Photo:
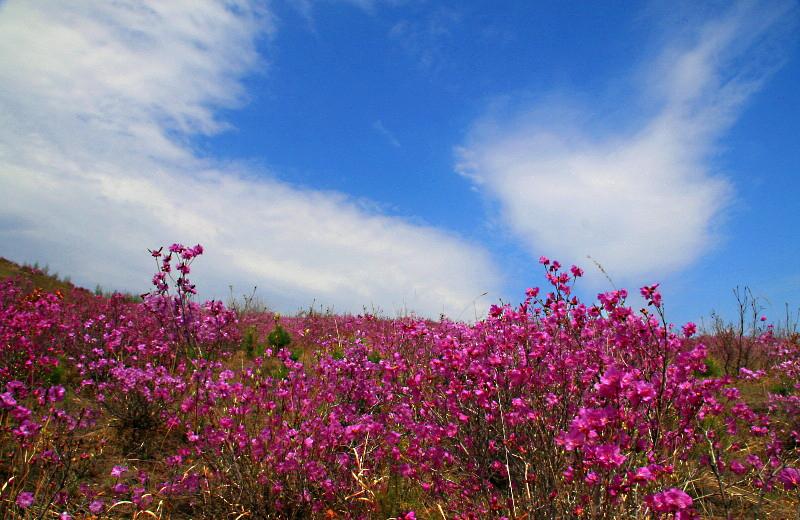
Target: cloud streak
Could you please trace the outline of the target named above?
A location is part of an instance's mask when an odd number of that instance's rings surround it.
[[[374,121],[372,126],[375,131],[387,140],[387,142],[396,148],[401,148],[401,144],[396,137],[393,132],[386,128],[386,127],[381,120]]]
[[[742,2],[719,18],[700,24],[668,43],[657,58],[646,65],[635,83],[641,99],[620,99],[616,106],[629,114],[622,128],[597,123],[615,115],[552,95],[528,105],[509,98],[499,102],[473,126],[466,141],[456,150],[458,171],[473,180],[477,188],[498,202],[503,221],[532,255],[546,254],[586,265],[587,254],[601,263],[612,276],[627,280],[644,276],[661,276],[692,264],[720,240],[719,227],[725,211],[735,196],[733,184],[712,166],[716,143],[737,117],[746,101],[779,64],[772,47],[784,21],[795,13],[788,4],[761,6]]]
[[[376,305],[391,313],[405,307],[426,315],[457,314],[479,293],[496,288],[497,276],[486,251],[447,232],[365,210],[344,195],[299,188],[242,165],[222,164],[193,150],[190,138],[226,130],[218,109],[242,107],[248,101],[240,80],[247,74],[267,70],[256,44],[275,33],[270,13],[248,1],[105,2],[100,0],[79,3],[8,1],[0,5],[0,246],[4,255],[21,260],[45,261],[79,281],[133,290],[143,289],[151,269],[144,248],[175,240],[204,243],[209,253],[197,264],[197,279],[206,296],[225,297],[229,283],[242,290],[257,284],[268,303],[289,311],[316,301],[343,311],[360,311],[363,305]]]

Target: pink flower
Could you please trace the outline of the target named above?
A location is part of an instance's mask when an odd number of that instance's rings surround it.
[[[751,455],[746,456],[746,462],[754,468],[756,469],[760,469],[763,467],[763,463],[760,458],[756,455]]]
[[[640,482],[644,482],[653,481],[656,479],[656,476],[649,467],[645,466],[646,467],[641,467],[637,469],[634,475],[633,480]]]
[[[141,509],[145,508],[152,503],[153,499],[152,495],[144,493],[147,491],[142,487],[138,487],[133,490],[132,497],[132,501],[135,505]]]
[[[729,468],[734,474],[738,475],[742,475],[748,471],[747,467],[737,460],[733,460],[729,465]]]
[[[697,329],[697,328],[696,324],[692,322],[688,322],[683,326],[682,330],[685,337],[688,338],[692,336],[696,333]]]
[[[129,486],[123,483],[116,483],[112,488],[113,492],[119,494],[127,493],[129,490]]]
[[[573,427],[568,432],[564,432],[555,440],[559,445],[563,446],[565,450],[571,451],[581,446],[585,441],[585,434]]]
[[[25,438],[33,436],[41,428],[36,424],[25,418],[18,428],[14,429],[13,432],[20,437]]]
[[[620,387],[621,380],[624,373],[615,367],[611,367],[606,370],[600,378],[599,383],[595,384],[595,388],[600,396],[609,398],[615,396]]]
[[[16,502],[17,506],[22,509],[25,509],[31,506],[34,502],[34,497],[33,493],[29,492],[21,492],[17,497]]]
[[[797,468],[787,467],[780,471],[778,475],[778,480],[783,484],[785,489],[788,490],[796,489],[800,484],[800,472]]]
[[[619,446],[613,445],[602,445],[596,447],[594,455],[596,459],[602,467],[607,468],[618,467],[626,460],[626,456],[622,454]]]
[[[66,392],[63,386],[55,386],[48,389],[47,396],[48,400],[53,403],[62,401],[64,398]]]
[[[688,494],[681,490],[676,488],[670,488],[662,492],[647,496],[645,499],[647,505],[656,512],[664,513],[673,512],[677,512],[685,510],[691,507],[693,503],[693,499]]]
[[[117,465],[112,468],[111,472],[111,476],[118,478],[122,476],[126,472],[128,468],[124,466]]]
[[[657,307],[661,307],[662,301],[662,296],[658,290],[659,284],[653,284],[655,285],[641,287],[640,291],[641,295],[648,301],[648,305],[653,305]]]
[[[102,501],[100,500],[94,500],[94,501],[90,503],[89,508],[90,512],[94,513],[92,514],[97,514],[101,513],[104,509],[104,505]]]
[[[652,384],[644,381],[636,381],[630,389],[626,393],[632,404],[637,405],[642,402],[650,402],[655,398],[656,392]]]
[[[749,369],[745,367],[740,367],[740,375],[743,379],[750,380],[754,380],[759,378],[765,375],[765,370],[758,370],[754,371]]]
[[[16,406],[17,402],[13,396],[10,392],[5,392],[0,395],[0,407],[6,409],[10,409]]]

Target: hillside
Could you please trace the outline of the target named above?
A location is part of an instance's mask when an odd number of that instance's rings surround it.
[[[795,337],[779,337],[768,327],[736,342],[697,336],[693,323],[676,329],[665,322],[658,286],[642,287],[648,310],[636,311],[626,304],[624,291],[607,292],[584,304],[571,294],[580,272],[543,258],[548,284],[543,291],[532,287],[521,305],[492,306],[486,319],[473,323],[310,313],[289,317],[195,301],[189,263],[204,250],[175,244],[159,257],[160,271],[153,277],[154,289],[142,302],[93,294],[45,272],[3,261],[3,274],[23,283],[0,283],[0,484],[0,509],[8,519],[93,518],[217,519],[221,518],[354,519],[493,518],[594,519],[795,518],[800,504],[800,345]],[[28,289],[49,286],[69,297]]]
[[[23,280],[27,281],[32,287],[43,291],[50,292],[60,291],[64,294],[67,294],[78,288],[67,279],[61,279],[57,273],[49,273],[48,268],[40,269],[34,266],[20,265],[0,256],[0,280],[5,280],[11,278],[22,281]]]

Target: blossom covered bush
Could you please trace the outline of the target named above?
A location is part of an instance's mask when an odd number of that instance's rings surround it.
[[[798,515],[800,476],[800,341],[765,330],[757,338],[759,366],[740,366],[740,373],[716,377],[707,370],[709,351],[691,323],[677,330],[667,322],[657,284],[640,289],[648,307],[637,312],[627,305],[625,290],[599,294],[595,302],[581,302],[572,291],[582,272],[542,257],[547,290],[528,289],[521,305],[491,306],[486,318],[473,324],[405,318],[390,320],[370,315],[340,316],[312,313],[285,318],[265,312],[235,313],[220,302],[197,303],[189,274],[203,247],[174,245],[151,252],[157,267],[152,290],[138,303],[120,296],[104,297],[77,290],[62,295],[36,291],[19,281],[3,281],[0,292],[0,508],[6,518],[245,518],[609,518],[790,517]]]

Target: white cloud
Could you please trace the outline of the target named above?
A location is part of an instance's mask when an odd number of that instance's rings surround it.
[[[733,184],[711,166],[716,142],[738,115],[744,102],[780,61],[770,44],[792,10],[788,4],[761,6],[741,3],[721,17],[693,28],[666,46],[657,59],[647,63],[637,85],[642,99],[621,99],[610,113],[553,96],[523,106],[511,99],[502,100],[474,125],[464,145],[457,149],[457,169],[498,202],[503,219],[532,255],[544,254],[588,266],[587,254],[601,263],[613,277],[628,280],[642,276],[658,276],[689,266],[719,240],[718,228],[726,207],[734,198]],[[620,111],[629,115],[623,129],[596,122],[619,117]]]
[[[487,252],[448,233],[365,210],[343,195],[297,188],[241,166],[221,164],[201,156],[191,148],[191,135],[219,133],[226,125],[216,117],[218,109],[241,107],[247,100],[240,80],[245,74],[266,69],[255,44],[274,33],[270,13],[246,1],[95,1],[75,2],[14,0],[0,4],[0,246],[5,257],[45,262],[80,281],[136,290],[145,289],[151,268],[145,248],[173,241],[203,242],[208,253],[197,262],[196,280],[206,296],[225,297],[230,283],[242,292],[256,283],[268,302],[289,311],[315,302],[354,312],[374,303],[389,312],[406,307],[427,315],[458,314],[474,297],[497,284]]]

